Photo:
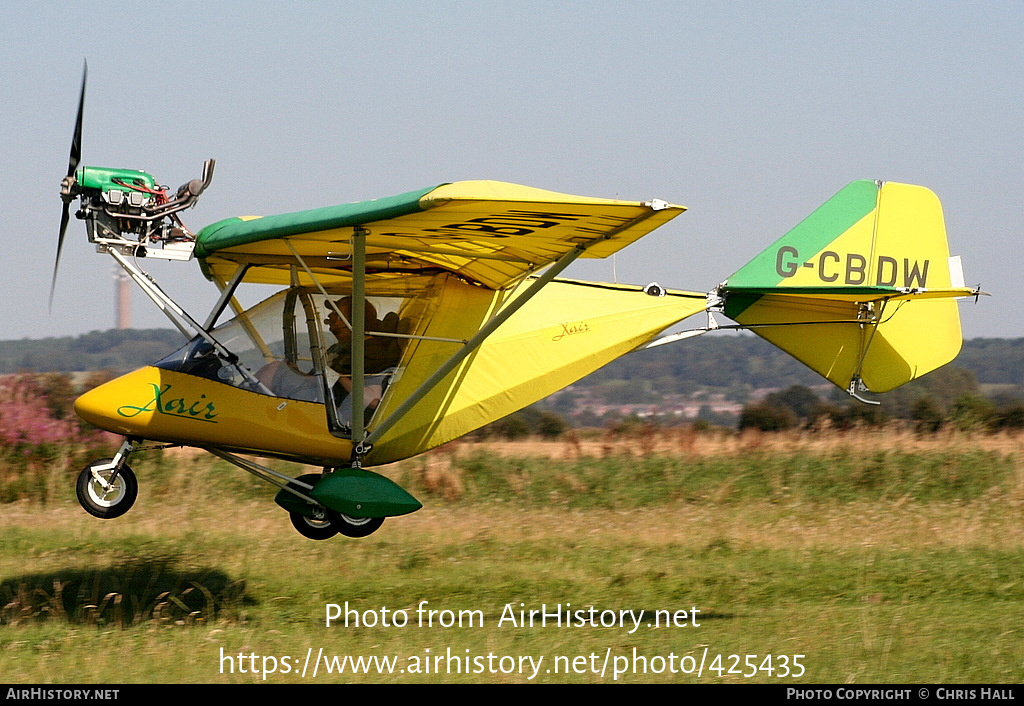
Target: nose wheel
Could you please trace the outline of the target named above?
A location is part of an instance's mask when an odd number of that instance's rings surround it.
[[[125,514],[132,506],[137,498],[138,486],[135,474],[127,464],[122,463],[118,470],[113,459],[103,459],[89,464],[79,475],[76,488],[77,497],[82,507],[90,514],[98,518],[111,519]]]

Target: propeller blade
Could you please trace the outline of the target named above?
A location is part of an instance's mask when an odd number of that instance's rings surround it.
[[[51,283],[49,299],[49,308],[52,312],[52,303],[54,295],[58,269],[64,237],[70,218],[70,202],[65,202],[63,209],[62,214],[59,232],[58,243],[56,256]]]
[[[80,96],[73,138],[71,146],[67,176],[73,175],[80,161],[81,155],[81,145],[84,104],[87,74],[87,62],[83,62],[83,73],[81,85]]]
[[[87,62],[83,62],[83,73],[77,114],[69,158],[68,171],[62,186],[62,191],[61,195],[64,203],[58,237],[57,248],[49,298],[49,308],[52,312],[52,304],[59,265],[65,234],[70,218],[70,204],[74,197],[74,174],[81,159],[82,147],[82,129],[87,72]]]

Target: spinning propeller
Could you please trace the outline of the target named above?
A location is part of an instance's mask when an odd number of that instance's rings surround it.
[[[87,72],[87,63],[83,61],[83,73],[75,127],[71,146],[67,173],[61,183],[61,197],[64,202],[59,232],[55,263],[52,277],[49,301],[51,310],[58,268],[65,234],[70,218],[70,206],[76,194],[76,187],[75,173],[81,158],[81,149],[83,114]]]

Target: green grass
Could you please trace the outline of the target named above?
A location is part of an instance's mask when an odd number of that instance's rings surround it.
[[[1015,457],[993,451],[973,450],[944,454],[878,450],[865,453],[842,447],[822,454],[805,451],[785,455],[757,450],[737,456],[612,456],[603,459],[587,458],[569,462],[532,457],[502,458],[478,451],[456,459],[447,473],[457,479],[463,500],[495,500],[533,506],[553,505],[580,508],[638,508],[671,502],[740,502],[753,500],[826,502],[879,501],[906,499],[922,502],[973,500],[1014,480]],[[428,492],[430,487],[421,482],[419,488]]]
[[[218,462],[155,456],[135,463],[141,486],[139,504],[122,519],[106,521],[91,518],[73,504],[73,491],[0,507],[0,673],[11,683],[257,682],[276,659],[267,683],[398,682],[526,682],[530,673],[500,672],[511,657],[545,658],[535,682],[1014,683],[1024,674],[1024,581],[1019,570],[1024,563],[1024,484],[1016,455],[965,448],[954,453],[856,452],[838,448],[819,454],[651,457],[563,461],[464,454],[416,459],[387,470],[425,501],[423,511],[389,521],[369,539],[314,542],[301,538],[271,501],[273,490]],[[644,612],[641,628],[498,625],[506,611],[542,607]],[[403,674],[299,674],[303,660],[321,650],[328,656],[394,656]],[[346,605],[367,617],[406,611],[406,627],[324,625],[327,604]],[[761,671],[744,678],[745,655],[799,658],[806,672],[798,679]],[[484,626],[417,626],[420,602],[437,611],[480,611]],[[646,627],[661,612],[695,608],[700,626]],[[703,675],[670,673],[667,660],[688,665],[706,659]],[[449,654],[462,660],[440,662],[455,671],[425,672],[425,659]]]

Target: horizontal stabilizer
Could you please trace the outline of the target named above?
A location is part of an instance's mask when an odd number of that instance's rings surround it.
[[[958,354],[962,341],[956,298],[977,294],[977,290],[965,287],[959,257],[950,258],[940,200],[927,188],[890,182],[859,181],[851,183],[726,281],[719,289],[726,315],[786,351],[845,390],[859,382],[871,391],[883,393],[948,363]]]

